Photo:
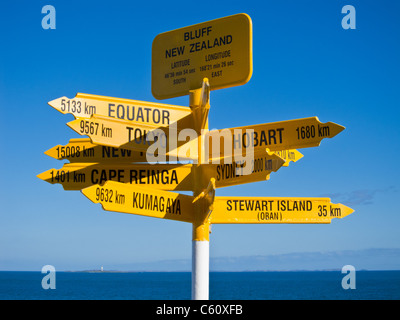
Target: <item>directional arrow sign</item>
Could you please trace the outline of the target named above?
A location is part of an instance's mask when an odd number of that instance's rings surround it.
[[[158,152],[164,151],[167,155],[169,151],[174,150],[178,147],[186,143],[186,141],[178,141],[179,131],[185,128],[184,124],[179,121],[167,127],[162,127],[156,128],[152,126],[141,123],[124,121],[125,120],[112,119],[108,117],[94,115],[89,119],[76,119],[66,124],[80,134],[90,136],[92,143],[102,145],[114,147],[119,147],[143,152],[147,152],[150,145],[157,143],[153,151],[158,150]],[[174,145],[170,142],[172,141]]]
[[[275,151],[274,153],[283,159],[286,162],[282,165],[286,167],[289,166],[290,161],[291,162],[296,162],[303,157],[303,153],[302,155],[298,150],[294,149],[291,149],[287,150]]]
[[[288,167],[290,162],[296,162],[303,157],[303,153],[302,155],[298,150],[294,149],[285,150],[270,152],[268,148],[261,148],[263,149],[257,148],[254,154],[253,159],[257,159],[266,155],[276,154],[278,157],[284,160],[284,162],[282,166]],[[233,156],[230,156],[218,159],[214,158],[215,159],[209,159],[209,163],[211,163],[219,160],[221,164],[227,163],[229,164],[236,161],[235,160],[234,154]],[[242,162],[243,162],[243,158],[242,154],[239,155],[239,160],[235,162]]]
[[[94,163],[98,162],[103,163],[107,163],[111,162],[115,163],[128,162],[147,162],[145,153],[121,148],[117,148],[106,146],[97,145],[93,144],[89,138],[82,138],[80,139],[71,139],[67,145],[58,145],[46,151],[45,154],[56,159],[61,160],[68,159],[70,163],[83,162],[89,162]]]
[[[212,178],[214,178],[216,188],[224,187],[241,184],[268,180],[271,172],[276,171],[286,162],[274,153],[270,152],[262,156],[259,155],[250,161],[247,168],[246,162],[242,163],[234,162],[230,164],[226,163],[222,164],[209,164],[201,165],[200,167],[202,171],[202,178],[205,179],[203,185]]]
[[[234,15],[159,34],[153,41],[152,50],[152,93],[158,99],[165,99],[189,94],[189,90],[199,89],[204,78],[209,78],[211,90],[219,89],[244,84],[252,77],[252,23],[250,17],[244,13]]]
[[[330,223],[333,218],[342,218],[350,214],[355,210],[341,204],[332,204],[330,198],[305,198],[283,197],[216,197],[213,210],[210,217],[210,222],[215,224],[232,223],[300,223],[320,224]]]
[[[118,148],[93,144],[89,138],[81,138],[79,139],[71,139],[67,145],[58,145],[46,151],[45,154],[58,160],[68,160],[72,163],[118,163],[153,162],[150,154],[148,158],[145,152],[131,150],[131,149]],[[192,160],[192,158],[181,154],[178,160]],[[177,161],[176,157],[172,158],[166,156],[162,162],[169,161]]]
[[[95,184],[101,184],[109,180],[135,185],[143,186],[165,190],[183,190],[188,191],[192,190],[192,177],[191,179],[192,168],[191,164],[184,165],[180,164],[159,164],[155,165],[147,164],[88,164],[74,163],[70,164],[66,163],[61,169],[51,169],[38,175],[39,178],[53,184],[56,183],[62,184],[65,190],[79,190]]]
[[[206,153],[208,149],[209,158],[227,157],[237,154],[245,154],[246,149],[253,147],[256,154],[259,148],[267,148],[272,151],[279,151],[284,150],[319,146],[322,139],[327,138],[332,138],[346,128],[332,122],[322,123],[315,117],[307,118],[278,122],[249,126],[219,130],[215,130],[208,132],[205,138],[206,148]],[[225,139],[230,139],[230,141],[225,148]],[[213,147],[214,142],[220,145],[216,147]]]
[[[110,97],[80,93],[78,93],[75,97],[71,99],[63,97],[50,101],[49,105],[64,114],[68,113],[72,114],[77,118],[89,118],[94,114],[105,116],[112,118],[138,122],[158,126],[166,126],[182,118],[191,114],[190,108],[186,107],[157,103]]]
[[[192,222],[194,213],[193,209],[194,205],[192,203],[194,197],[166,191],[155,190],[147,188],[141,188],[136,186],[123,184],[118,182],[108,181],[102,185],[96,185],[83,189],[82,193],[95,203],[101,203],[104,210],[141,215],[165,219],[169,219],[186,222]]]

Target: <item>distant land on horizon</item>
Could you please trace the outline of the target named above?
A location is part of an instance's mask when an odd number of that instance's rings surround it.
[[[309,252],[267,255],[262,255],[235,257],[210,257],[210,272],[229,272],[262,271],[332,271],[341,270],[343,266],[348,265],[354,266],[356,270],[400,270],[400,248],[389,249],[389,248],[375,249],[352,250],[321,252]],[[191,271],[191,259],[172,259],[170,260],[164,260],[148,262],[143,262],[115,265],[105,265],[104,270],[110,272],[156,272]]]
[[[301,252],[282,254],[259,255],[232,257],[210,257],[210,272],[251,272],[318,271],[341,271],[342,267],[346,265],[352,265],[358,271],[371,271],[400,270],[400,248],[373,248],[375,249],[350,250],[319,252]],[[93,265],[80,268],[79,261],[68,267],[59,264],[55,266],[56,270],[62,272],[108,273],[147,272],[191,272],[192,266],[191,258],[186,259],[174,259],[139,262],[121,264],[103,263],[97,267]],[[5,271],[35,271],[39,270],[35,268],[23,269],[15,269],[7,268],[5,263],[2,267],[0,260],[0,270]]]

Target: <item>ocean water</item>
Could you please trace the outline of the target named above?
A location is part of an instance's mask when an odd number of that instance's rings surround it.
[[[210,300],[400,300],[400,271],[356,271],[356,289],[343,289],[341,284],[344,276],[340,271],[317,271],[313,272],[210,272]],[[44,290],[41,285],[44,274],[37,272],[8,272],[2,271],[0,275],[0,300],[104,300],[191,300],[191,272],[156,272],[114,273],[56,272],[56,288]]]

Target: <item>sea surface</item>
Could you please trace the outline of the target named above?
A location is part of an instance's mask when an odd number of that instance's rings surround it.
[[[342,286],[342,278],[347,275],[337,271],[307,271],[303,272],[210,272],[210,300],[359,300],[400,300],[400,271],[357,271],[355,280],[356,288],[344,290]],[[0,271],[0,300],[127,300],[191,300],[191,272],[145,272],[117,273],[99,272],[95,273],[83,272],[56,272],[55,277],[56,289],[42,289],[42,278],[47,275],[40,272],[16,272]]]

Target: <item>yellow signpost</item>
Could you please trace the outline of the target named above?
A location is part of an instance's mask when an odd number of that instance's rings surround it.
[[[297,150],[295,149],[291,149],[287,150],[275,151],[274,153],[283,159],[286,162],[282,165],[288,167],[289,165],[289,163],[292,162],[296,162],[304,156]]]
[[[160,152],[168,155],[172,153],[178,153],[176,149],[186,143],[186,137],[179,139],[183,124],[178,121],[171,125],[166,127],[156,127],[149,125],[132,121],[130,122],[124,120],[112,119],[108,117],[94,115],[88,119],[76,119],[66,124],[81,135],[89,136],[93,144],[109,146],[117,148],[129,149],[141,152],[150,152],[149,146],[153,145],[152,153]],[[190,115],[184,118],[184,123],[189,126],[193,126],[193,119]]]
[[[127,149],[113,147],[93,144],[89,138],[81,138],[79,139],[71,139],[67,145],[58,145],[46,151],[45,154],[53,158],[60,160],[68,160],[72,163],[85,163],[87,162],[92,163],[135,162],[146,162],[146,152],[140,152]]]
[[[248,14],[237,14],[231,16],[218,19],[159,34],[155,37],[152,47],[152,91],[154,96],[159,99],[170,98],[189,94],[189,91],[200,88],[204,78],[210,79],[210,86],[211,90],[245,84],[252,76],[252,22]]]
[[[330,198],[305,198],[283,197],[216,197],[212,214],[210,218],[210,223],[214,224],[235,223],[294,223],[302,223],[323,224],[330,223],[333,218],[341,218],[345,217],[355,211],[341,204],[332,204]]]
[[[298,150],[294,149],[285,150],[277,151],[271,151],[267,148],[259,148],[254,151],[253,149],[254,153],[250,153],[251,157],[256,164],[257,160],[266,156],[270,156],[274,154],[284,161],[283,166],[288,167],[291,162],[296,162],[304,156]],[[232,154],[224,157],[217,157],[211,158],[212,154],[210,151],[210,158],[208,163],[214,163],[223,164],[225,163],[230,164],[236,162],[240,163],[245,162],[245,158],[242,154],[236,155],[240,157],[236,157]],[[262,165],[259,162],[258,165]],[[258,161],[261,162],[261,160]]]
[[[103,210],[141,215],[165,219],[187,222],[193,222],[193,197],[191,196],[166,191],[156,190],[149,188],[143,188],[112,181],[108,181],[101,185],[94,185],[82,190],[83,194],[95,203],[101,203]]]
[[[218,130],[208,131],[208,117],[210,106],[210,90],[218,89],[246,83],[252,75],[252,25],[250,17],[245,14],[239,14],[160,34],[154,39],[152,51],[152,89],[154,97],[162,99],[189,94],[189,108],[147,102],[81,94],[72,99],[62,97],[48,103],[61,112],[74,114],[76,120],[67,123],[73,130],[90,138],[72,139],[66,146],[58,145],[44,152],[53,158],[70,160],[60,169],[51,169],[38,175],[39,178],[53,184],[61,184],[65,190],[81,190],[84,195],[107,210],[187,222],[192,224],[192,299],[208,299],[209,267],[209,236],[211,224],[237,223],[272,224],[285,223],[300,224],[304,223],[323,224],[331,223],[331,219],[347,217],[353,210],[342,204],[333,204],[329,198],[260,197],[219,197],[215,195],[217,188],[268,180],[271,173],[304,157],[297,149],[318,146],[324,138],[333,138],[345,128],[332,122],[322,123],[315,117]],[[170,191],[193,191],[191,196]],[[179,159],[191,162],[185,164],[172,162]],[[166,158],[148,157],[164,154]]]
[[[270,176],[271,172],[275,172],[285,164],[285,161],[274,153],[267,153],[263,156],[260,155],[249,161],[249,168],[246,167],[247,163],[236,163],[238,162],[219,164],[200,164],[201,174],[203,181],[202,185],[206,186],[213,177],[215,180],[215,187],[218,188],[242,184],[268,180]]]
[[[206,223],[213,224],[328,224],[335,218],[341,219],[351,214],[354,210],[342,204],[333,204],[329,198],[305,198],[283,197],[215,197],[212,212]],[[113,181],[108,181],[101,185],[96,185],[83,189],[82,193],[95,203],[102,203],[103,210],[134,214],[193,223],[194,219],[193,210],[195,197],[176,193],[140,187]]]
[[[335,137],[338,133],[344,130],[344,127],[331,122],[321,123],[316,116],[308,118],[277,122],[241,127],[210,131],[205,138],[207,145],[207,149],[209,153],[208,158],[212,159],[229,156],[230,155],[245,154],[248,148],[254,148],[254,152],[258,152],[259,148],[263,149],[267,148],[272,151],[278,151],[319,146],[322,139]],[[218,148],[213,147],[214,142],[218,144]],[[230,143],[226,145],[226,139],[230,139]]]
[[[124,163],[110,164],[88,163],[67,163],[60,169],[50,169],[38,175],[39,178],[52,184],[61,184],[65,190],[79,190],[95,184],[102,184],[109,180],[140,186],[148,186],[152,188],[163,190],[173,190],[188,191],[193,189],[193,182],[191,178],[192,168],[192,164],[159,164],[155,165],[147,164],[132,164]]]
[[[137,122],[155,126],[166,126],[183,118],[191,114],[190,108],[186,107],[158,103],[118,98],[89,94],[77,93],[75,97],[71,99],[64,96],[51,101],[48,104],[63,114],[71,113],[77,118],[89,118],[94,114],[108,117],[114,119],[118,119]]]

